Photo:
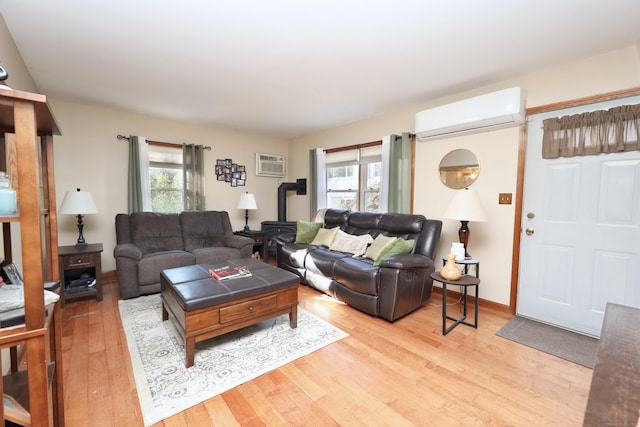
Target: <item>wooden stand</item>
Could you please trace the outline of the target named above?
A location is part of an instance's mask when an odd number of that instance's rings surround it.
[[[11,223],[19,221],[24,284],[24,324],[0,329],[0,348],[14,348],[22,345],[26,359],[26,372],[12,372],[5,378],[1,387],[4,395],[4,382],[13,386],[6,389],[10,398],[4,401],[8,407],[15,402],[20,403],[20,396],[28,397],[28,416],[21,410],[16,417],[11,407],[5,415],[4,404],[0,406],[0,421],[8,419],[7,415],[12,413],[15,419],[25,425],[42,426],[64,426],[62,364],[60,337],[60,305],[56,304],[47,311],[51,317],[45,315],[43,284],[46,280],[55,280],[59,279],[57,244],[57,223],[54,184],[52,135],[59,132],[44,96],[0,87],[0,167],[5,166],[18,197],[18,214],[10,217],[0,217],[3,227],[5,258],[7,262],[11,262]],[[27,376],[23,381],[18,378]]]
[[[268,254],[267,251],[267,233],[262,231],[242,230],[241,231],[237,231],[233,234],[251,238],[254,240],[254,245],[253,252],[258,251],[260,255],[260,259],[264,260],[266,263]]]
[[[87,244],[79,248],[75,246],[63,246],[59,247],[60,272],[61,272],[63,284],[63,297],[62,306],[67,301],[87,297],[95,296],[98,301],[102,301],[103,297],[102,292],[102,281],[101,254],[103,250],[103,243]],[[68,285],[74,280],[78,280],[83,273],[89,273],[96,281],[95,285],[89,288],[85,287],[81,287],[76,291]]]

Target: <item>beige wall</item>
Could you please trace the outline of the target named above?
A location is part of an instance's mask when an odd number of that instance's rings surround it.
[[[415,211],[428,217],[440,219],[454,192],[440,183],[437,165],[446,153],[457,148],[466,148],[477,154],[482,168],[479,178],[473,185],[488,212],[489,222],[468,224],[471,230],[469,252],[481,261],[481,297],[508,306],[510,298],[510,285],[515,205],[498,205],[498,193],[513,193],[515,201],[519,136],[518,127],[440,140],[417,143],[414,199]],[[414,113],[427,108],[513,86],[522,86],[527,93],[527,106],[537,106],[623,89],[640,86],[640,66],[638,45],[626,48],[495,84],[355,123],[295,139],[290,143],[290,177],[308,177],[308,149],[319,147],[328,148],[377,140],[386,134],[414,131]],[[436,262],[440,267],[441,257],[446,255],[452,242],[458,240],[457,231],[460,225],[458,221],[443,219],[443,230]],[[309,218],[309,196],[289,197],[289,217],[294,218]]]
[[[116,213],[127,213],[127,190],[128,142],[117,140],[117,134],[143,136],[149,139],[169,142],[202,144],[213,147],[210,151],[205,151],[206,177],[206,208],[212,210],[225,210],[229,212],[234,230],[244,227],[244,211],[235,208],[240,195],[244,191],[254,192],[259,210],[249,212],[249,224],[252,229],[259,229],[261,221],[277,218],[276,199],[278,179],[255,176],[255,152],[287,155],[287,141],[204,126],[198,126],[119,111],[52,99],[51,105],[63,135],[54,137],[54,151],[56,194],[58,208],[62,202],[65,192],[79,187],[92,193],[99,212],[97,215],[85,215],[84,220],[84,237],[88,243],[100,242],[104,243],[103,270],[115,270],[115,262],[112,254],[115,243],[114,220]],[[232,187],[227,183],[216,181],[214,168],[218,158],[228,158],[247,167],[247,181],[244,187]],[[59,245],[74,245],[78,235],[75,216],[59,215]]]

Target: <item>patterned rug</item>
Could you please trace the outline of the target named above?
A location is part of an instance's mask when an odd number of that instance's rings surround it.
[[[159,294],[120,301],[119,306],[123,327],[126,335],[145,426],[148,426],[303,356],[349,335],[299,307],[298,312],[298,328],[290,329],[288,315],[283,315],[234,332],[196,344],[195,363],[191,368],[185,368],[185,353],[183,341],[171,321],[162,322],[161,303]]]

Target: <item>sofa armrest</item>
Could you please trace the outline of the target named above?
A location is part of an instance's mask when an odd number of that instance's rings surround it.
[[[379,298],[380,302],[379,315],[389,321],[393,321],[409,313],[423,305],[431,296],[433,283],[429,274],[436,270],[433,261],[427,256],[416,254],[409,254],[391,257],[383,260],[380,264],[380,281]]]
[[[296,237],[296,233],[283,233],[276,236],[275,240],[277,244],[294,243]]]
[[[401,270],[413,270],[434,267],[433,260],[426,256],[418,254],[404,254],[383,259],[380,263],[380,267],[385,268],[393,268]]]
[[[134,260],[138,260],[142,259],[142,252],[140,248],[135,245],[131,243],[127,243],[123,244],[115,245],[114,252],[114,258],[122,257],[129,258]]]
[[[245,247],[249,246],[253,247],[254,243],[254,239],[247,237],[233,234],[224,236],[224,246],[242,250]]]
[[[117,244],[113,251],[116,262],[116,268],[121,299],[126,299],[136,297],[140,295],[140,291],[138,281],[138,265],[143,255],[141,249],[132,243]]]

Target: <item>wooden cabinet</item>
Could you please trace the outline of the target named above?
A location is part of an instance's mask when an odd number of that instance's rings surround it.
[[[63,287],[63,306],[66,301],[91,296],[95,296],[98,301],[102,301],[103,297],[102,292],[102,281],[101,254],[103,250],[102,242],[83,246],[65,246],[59,247],[60,272],[62,277]],[[85,282],[87,277],[95,279],[95,284],[92,286],[86,286]],[[73,285],[79,281],[80,285]]]
[[[22,348],[26,362],[26,371],[10,372],[0,385],[3,391],[27,409],[31,425],[36,426],[64,425],[62,369],[60,322],[60,304],[56,303],[45,311],[43,286],[44,282],[59,279],[57,240],[57,225],[53,165],[53,134],[59,133],[44,96],[10,89],[0,86],[0,169],[5,166],[18,197],[18,214],[7,217],[0,217],[3,229],[5,259],[11,262],[13,251],[11,244],[11,223],[20,222],[19,230],[24,284],[24,323],[6,328],[0,328],[0,348]],[[0,405],[0,421],[5,419],[4,405]]]
[[[266,232],[260,231],[250,231],[241,230],[234,233],[238,235],[251,238],[254,240],[254,244],[253,253],[258,251],[262,260],[266,261],[267,255],[267,240],[268,236]]]

